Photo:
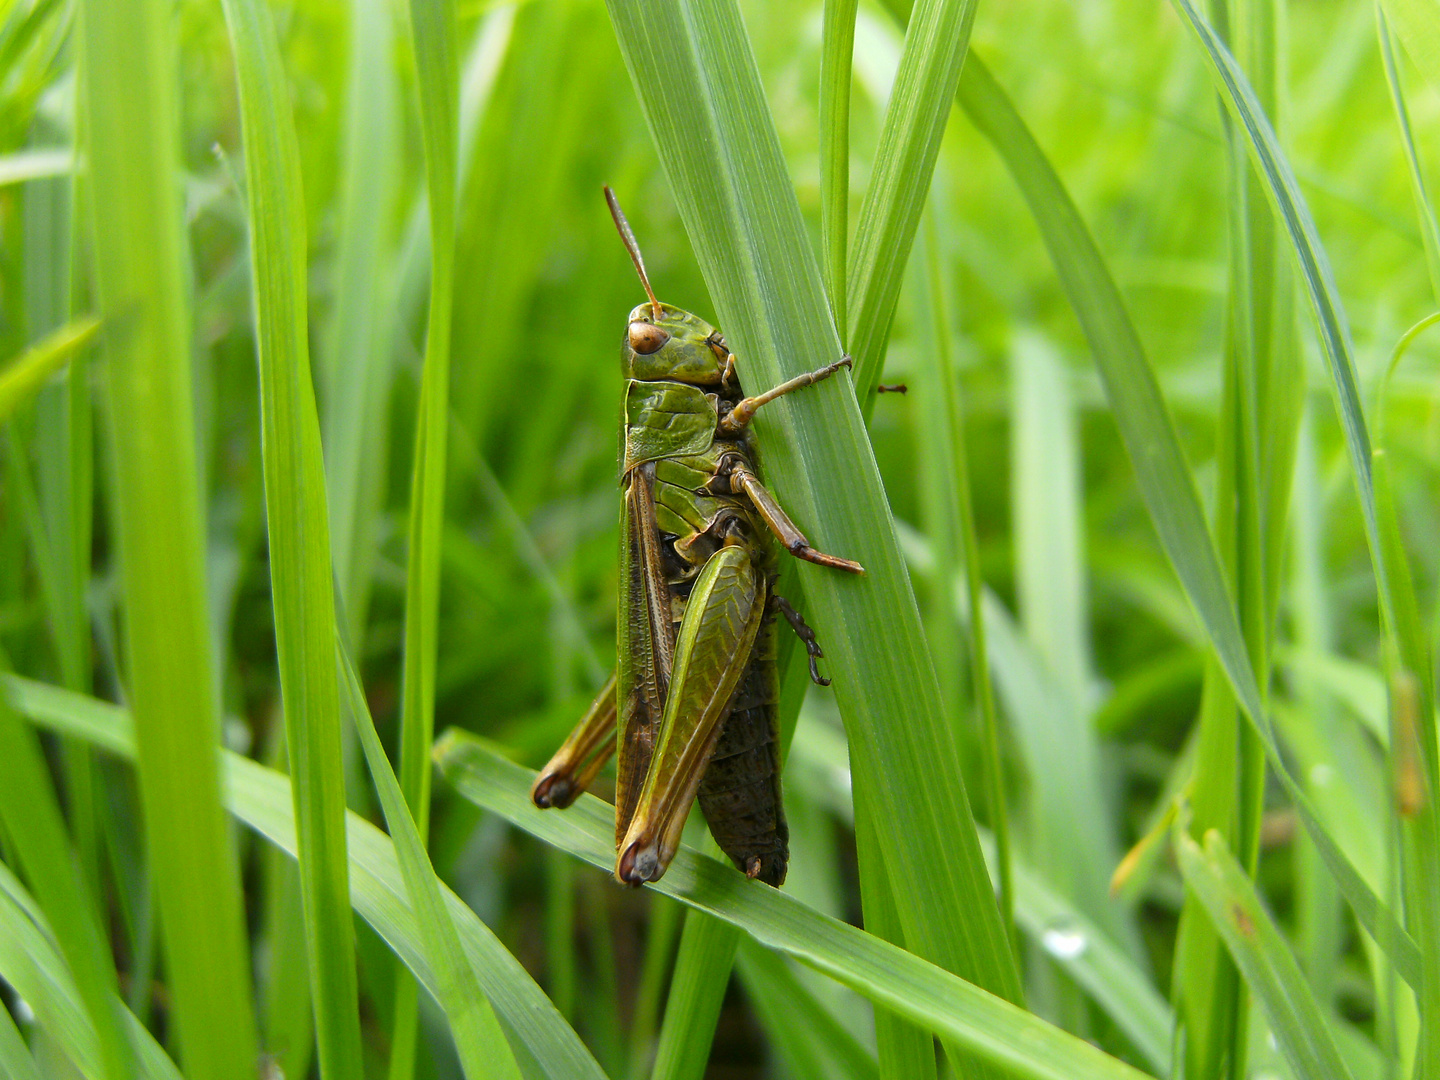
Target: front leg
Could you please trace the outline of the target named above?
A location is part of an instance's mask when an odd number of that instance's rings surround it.
[[[817,564],[857,574],[865,574],[864,569],[859,563],[819,551],[811,546],[808,540],[788,516],[773,495],[760,481],[749,465],[735,456],[729,456],[725,460],[716,479],[729,488],[726,492],[713,481],[707,490],[712,493],[745,494],[772,532],[793,556]]]
[[[733,437],[741,433],[761,406],[783,395],[826,379],[836,373],[841,367],[852,367],[852,359],[846,354],[841,360],[796,377],[758,396],[744,398],[723,418],[719,421],[718,430],[722,436]],[[734,358],[732,353],[727,359],[726,375],[733,371]]]

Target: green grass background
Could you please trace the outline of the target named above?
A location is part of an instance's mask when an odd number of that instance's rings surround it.
[[[1431,316],[1440,301],[1440,240],[1428,186],[1440,108],[1440,14],[1422,0],[1324,5],[1242,0],[1049,4],[532,0],[526,2],[0,1],[0,615],[0,1074],[21,1077],[1191,1077],[1440,1077],[1440,789],[1434,687],[1440,425]],[[809,687],[801,657],[783,654],[791,874],[779,895],[719,864],[700,824],[658,888],[615,887],[609,807],[589,797],[561,815],[527,806],[529,777],[567,734],[614,662],[620,333],[641,292],[599,193],[619,193],[660,297],[722,325],[752,392],[850,351],[854,372],[766,407],[757,423],[767,481],[817,547],[863,561],[866,579],[788,566],[781,585],[818,631],[833,689]]]

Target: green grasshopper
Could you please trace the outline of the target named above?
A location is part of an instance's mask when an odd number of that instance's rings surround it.
[[[719,332],[698,317],[656,300],[634,235],[608,186],[606,200],[648,297],[628,317],[623,349],[626,390],[622,475],[621,568],[617,669],[532,787],[531,798],[541,808],[570,806],[618,747],[616,812],[617,880],[634,887],[660,878],[675,854],[689,809],[697,797],[713,836],[741,872],[778,887],[786,876],[789,836],[782,807],[776,710],[779,696],[773,617],[782,613],[807,648],[812,680],[828,686],[815,665],[823,650],[799,614],[774,590],[779,556],[772,535],[797,558],[861,575],[860,564],[815,550],[761,482],[750,421],[761,405],[850,367],[849,356],[751,398],[742,395],[736,361]]]

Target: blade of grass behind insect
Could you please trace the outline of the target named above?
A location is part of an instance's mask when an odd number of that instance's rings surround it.
[[[1083,534],[1081,453],[1068,371],[1052,346],[1036,334],[1021,334],[1011,346],[1011,462],[1015,573],[1023,638],[1002,607],[986,606],[992,655],[1004,652],[1009,662],[996,665],[997,682],[1028,772],[1030,861],[1137,959],[1144,953],[1129,914],[1108,895],[1108,878],[1121,853],[1113,827],[1114,812],[1105,796],[1101,749],[1089,717],[1095,677],[1090,656]]]
[[[857,862],[875,867],[860,879],[863,922],[867,932],[889,941],[903,941],[894,889],[885,872],[885,864],[879,851],[871,801],[865,786],[869,782],[867,772],[852,772]],[[892,1010],[877,1004],[873,1007],[879,1068],[884,1076],[902,1076],[916,1080],[933,1080],[937,1074],[937,1059],[932,1034]]]
[[[357,1076],[362,1069],[353,923],[346,904],[348,882],[339,698],[334,662],[335,610],[324,468],[307,341],[306,229],[298,145],[278,43],[269,9],[256,0],[224,0],[239,86],[260,388],[263,469],[277,657],[300,842],[300,877],[320,1074],[328,1080]]]
[[[1091,1080],[1107,1077],[1137,1079],[1145,1074],[1031,1014],[878,937],[813,911],[785,892],[753,883],[727,866],[683,845],[663,879],[650,887],[741,929],[761,946],[790,955],[952,1043],[962,1043],[974,1052],[967,1060],[984,1061],[995,1070],[1019,1077]],[[512,822],[518,827],[604,870],[613,867],[613,808],[587,793],[561,815],[539,811],[528,798],[534,773],[499,757],[477,738],[452,728],[437,742],[437,760],[442,772],[464,797]]]
[[[725,922],[690,909],[686,914],[657,1047],[651,1080],[699,1080],[704,1075],[722,1002],[741,935],[739,930]]]
[[[1264,1010],[1274,1034],[1299,1080],[1335,1080],[1351,1076],[1333,1041],[1330,1030],[1285,939],[1262,904],[1244,868],[1230,854],[1217,830],[1206,832],[1203,850],[1184,830],[1177,828],[1172,835],[1181,870],[1189,887],[1198,896]]]
[[[179,177],[178,119],[172,11],[159,0],[122,5],[88,0],[80,5],[86,71],[81,81],[91,180],[96,283],[104,322],[113,490],[109,495],[117,527],[125,630],[126,686],[136,719],[140,785],[152,873],[160,910],[171,1005],[185,1072],[194,1080],[243,1079],[252,1075],[257,1048],[237,860],[222,806],[216,751],[220,730],[203,567],[204,536],[193,420],[189,313],[185,299]]]
[[[465,1075],[472,1080],[484,1077],[519,1079],[521,1071],[472,968],[464,962],[463,948],[433,868],[376,731],[359,680],[337,636],[337,659],[343,671],[348,705],[390,829],[410,906],[414,910],[427,963],[435,979],[437,1000],[445,1011]]]
[[[1188,0],[1172,0],[1205,52],[1214,81],[1245,142],[1276,217],[1284,227],[1315,314],[1322,350],[1326,357],[1359,500],[1376,583],[1382,626],[1395,663],[1418,680],[1420,716],[1433,717],[1433,661],[1421,626],[1403,549],[1393,548],[1379,525],[1370,441],[1358,392],[1349,328],[1325,252],[1297,183],[1264,111],[1232,56]],[[1419,731],[1419,748],[1423,802],[1405,826],[1406,919],[1412,941],[1440,941],[1440,775],[1433,724],[1427,721]],[[1440,1033],[1440,949],[1421,950],[1422,973],[1417,988],[1422,1030]],[[1440,1075],[1440,1036],[1422,1038],[1419,1068],[1423,1075]],[[1383,948],[1398,941],[1399,928],[1386,927],[1374,935]],[[1259,715],[1240,695],[1251,717]],[[1292,795],[1303,792],[1290,780]]]
[[[6,364],[0,371],[0,424],[8,419],[14,410],[31,399],[49,379],[58,370],[97,335],[100,323],[94,318],[86,316],[76,320],[52,332]]]
[[[347,641],[359,651],[367,615],[379,511],[387,484],[381,481],[388,455],[389,411],[387,407],[396,306],[389,300],[394,278],[394,211],[399,191],[400,129],[392,9],[381,0],[359,0],[351,6],[343,125],[334,308],[326,328],[323,371],[325,378],[324,447],[335,575],[344,601]]]
[[[603,1073],[575,1034],[516,959],[463,901],[441,886],[469,963],[517,1050],[523,1045],[527,1055],[520,1060],[526,1076],[545,1076],[560,1080],[603,1080]],[[383,938],[432,993],[438,992],[411,909],[393,844],[382,832],[352,812],[347,815],[351,881],[350,904]],[[80,738],[106,752],[131,761],[135,759],[135,735],[129,713],[120,707],[29,680],[12,677],[0,681],[0,693],[6,693],[18,711],[50,730]],[[291,783],[287,776],[228,750],[219,755],[226,767],[226,795],[229,809],[237,818],[293,858],[296,848]]]
[[[1292,799],[1303,824],[1363,926],[1388,946],[1402,976],[1414,986],[1420,979],[1420,951],[1324,827],[1279,753],[1260,704],[1259,691],[1194,483],[1152,369],[1127,314],[1114,281],[1071,199],[1011,103],[979,58],[972,55],[960,83],[959,101],[978,128],[995,146],[1025,196],[1094,353],[1108,399],[1156,531],[1247,717],[1260,733],[1270,763]]]
[[[8,849],[28,880],[54,930],[55,940],[80,990],[86,1018],[98,1037],[98,1064],[104,1076],[116,1080],[135,1075],[137,1065],[124,1031],[115,972],[94,896],[89,895],[86,876],[76,874],[69,840],[36,735],[25,725],[7,701],[0,697],[0,820],[4,825]],[[0,654],[0,671],[9,665]]]
[[[422,842],[428,837],[430,784],[430,747],[433,740],[441,539],[443,530],[455,241],[455,207],[459,88],[456,54],[456,18],[453,0],[410,0],[411,40],[416,68],[428,194],[431,267],[424,364],[415,426],[407,534],[407,555],[400,727],[399,778]],[[393,1080],[407,1080],[413,1074],[418,1018],[418,987],[405,971],[398,967],[389,1076]]]
[[[863,580],[806,564],[798,567],[807,602],[822,635],[856,763],[875,770],[876,825],[909,948],[1014,1000],[1022,994],[958,772],[937,783],[934,763],[956,761],[952,733],[940,708],[938,688],[860,414],[842,375],[767,406],[757,418],[770,482],[782,504],[817,544],[856,559],[868,570]],[[834,361],[839,344],[738,10],[725,0],[640,4],[632,0],[611,0],[610,12],[655,142],[660,147],[687,146],[689,153],[661,156],[725,332],[751,386],[777,385],[786,376]]]
[[[740,945],[738,969],[748,995],[772,1046],[787,1064],[795,1080],[879,1080],[880,1074],[875,1057],[862,1046],[859,1040],[832,1015],[799,980],[783,958],[744,939]]]
[[[884,118],[872,173],[857,223],[848,292],[853,331],[846,342],[855,360],[854,379],[858,399],[868,415],[883,368],[884,352],[901,285],[965,59],[976,5],[970,0],[918,0],[908,18],[905,43]]]
[[[819,102],[819,142],[822,220],[822,263],[826,289],[835,323],[841,332],[842,341],[847,339],[847,264],[849,185],[849,127],[853,50],[858,0],[826,0],[824,5]]]

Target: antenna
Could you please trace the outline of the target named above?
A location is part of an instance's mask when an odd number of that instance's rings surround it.
[[[615,224],[625,246],[630,255],[650,301],[656,321],[662,317],[662,310],[648,279],[640,249],[627,220],[613,192],[608,185],[604,185],[603,190]]]

